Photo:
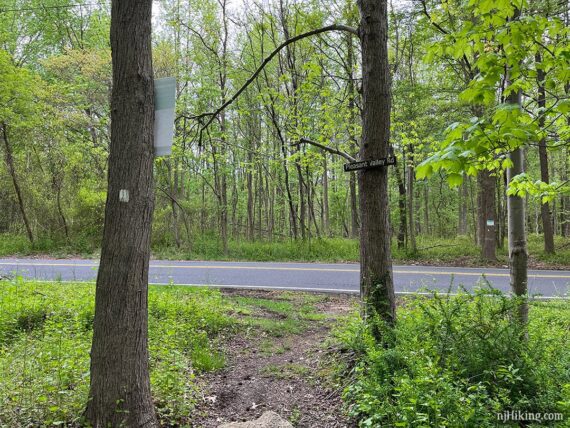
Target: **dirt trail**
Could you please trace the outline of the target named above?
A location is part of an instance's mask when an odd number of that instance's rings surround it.
[[[354,426],[343,413],[343,405],[340,395],[340,388],[333,388],[323,377],[323,361],[328,357],[323,345],[335,317],[350,310],[352,302],[347,296],[331,296],[316,305],[318,313],[327,315],[323,321],[310,321],[306,330],[299,334],[291,334],[280,337],[273,337],[263,333],[252,332],[234,337],[226,347],[227,367],[222,371],[200,376],[203,394],[202,401],[194,413],[193,426],[206,428],[215,427],[225,422],[252,420],[259,417],[264,411],[273,410],[297,427],[317,428],[337,428]],[[279,319],[281,315],[263,311],[265,317]],[[263,299],[271,298],[269,293],[262,293]]]

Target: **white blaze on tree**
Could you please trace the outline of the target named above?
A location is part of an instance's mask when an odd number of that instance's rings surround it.
[[[158,427],[151,395],[148,362],[148,275],[150,252],[150,236],[154,204],[153,161],[154,100],[151,39],[151,0],[112,0],[111,40],[113,71],[113,85],[111,99],[111,137],[108,179],[108,189],[101,257],[97,280],[95,314],[91,355],[91,378],[89,398],[85,416],[88,422],[95,427],[119,426],[138,427]]]

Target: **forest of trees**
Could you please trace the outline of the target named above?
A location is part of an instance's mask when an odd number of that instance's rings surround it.
[[[271,53],[285,41],[304,33],[335,24],[359,27],[358,9],[353,1],[313,1],[233,2],[225,0],[191,1],[169,0],[154,4],[153,59],[155,77],[177,77],[177,119],[173,155],[156,161],[156,208],[152,239],[155,244],[192,248],[193,241],[206,237],[215,240],[225,253],[231,240],[271,241],[325,237],[357,237],[360,225],[357,173],[343,173],[342,165],[358,154],[361,135],[362,87],[358,38],[346,31],[328,31],[284,46],[235,101],[232,97]],[[512,187],[526,195],[527,232],[544,234],[545,251],[554,252],[553,235],[570,235],[569,158],[569,10],[567,2],[534,1],[524,5],[515,37],[509,38],[501,13],[488,14],[495,2],[434,1],[390,2],[389,57],[393,93],[390,143],[399,162],[388,170],[392,232],[399,245],[414,252],[418,235],[445,237],[468,234],[482,246],[482,256],[494,259],[496,246],[503,247],[507,232],[506,173],[508,140],[523,141],[525,172]],[[0,232],[25,235],[30,240],[99,242],[102,230],[109,145],[111,66],[109,38],[110,7],[106,2],[81,4],[69,1],[4,1],[0,7],[0,66],[3,84],[0,88],[1,153],[4,161],[0,169]],[[522,111],[516,118],[505,105],[506,58],[517,58],[516,85],[521,91]],[[230,101],[229,106],[214,117],[211,113]],[[507,13],[511,5],[500,5]]]
[[[533,331],[529,319],[527,234],[542,235],[545,253],[555,253],[555,235],[570,236],[570,3],[543,1],[379,1],[369,0],[291,1],[167,0],[159,2],[132,0],[88,3],[19,0],[0,3],[0,150],[5,161],[0,172],[0,233],[9,238],[26,237],[32,247],[47,240],[56,246],[83,242],[101,248],[92,325],[89,397],[83,417],[95,426],[158,426],[149,370],[149,264],[151,245],[191,251],[196,240],[210,239],[226,257],[231,241],[302,242],[324,238],[359,238],[361,313],[373,339],[365,346],[397,349],[396,303],[392,267],[391,242],[413,254],[419,237],[469,236],[480,248],[482,258],[493,261],[508,240],[512,301],[488,299],[489,308],[499,303],[515,345],[524,347]],[[156,159],[153,151],[154,107],[153,78],[177,78],[174,154]],[[395,156],[397,164],[359,172],[344,172],[345,162],[378,159]]]

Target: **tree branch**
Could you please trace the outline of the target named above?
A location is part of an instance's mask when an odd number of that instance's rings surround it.
[[[299,142],[295,144],[293,144],[293,146],[302,144],[304,143],[312,145],[328,152],[342,157],[346,159],[350,162],[356,162],[357,160],[356,159],[345,152],[339,150],[328,146],[323,145],[314,141],[306,139],[307,138],[301,138]]]
[[[426,0],[421,0],[420,2],[422,6],[422,10],[423,14],[427,17],[431,24],[442,34],[451,36],[454,42],[457,40],[451,34],[432,18],[427,8]],[[466,68],[469,75],[472,79],[473,70],[470,62],[465,54],[463,54],[462,59],[464,67]]]
[[[198,120],[208,117],[210,117],[203,126],[200,133],[205,129],[213,122],[217,115],[234,102],[257,77],[269,62],[284,48],[289,45],[305,38],[326,32],[333,31],[344,31],[350,33],[359,37],[359,32],[355,28],[339,24],[334,24],[328,26],[300,34],[287,40],[280,45],[265,58],[262,63],[251,76],[234,95],[213,112],[204,113],[192,117]]]

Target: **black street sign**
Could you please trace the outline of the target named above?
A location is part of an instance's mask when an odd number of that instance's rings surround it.
[[[359,170],[376,168],[391,165],[396,165],[396,157],[388,157],[386,158],[382,158],[374,160],[370,160],[354,162],[344,164],[344,171],[347,172],[355,171]]]

